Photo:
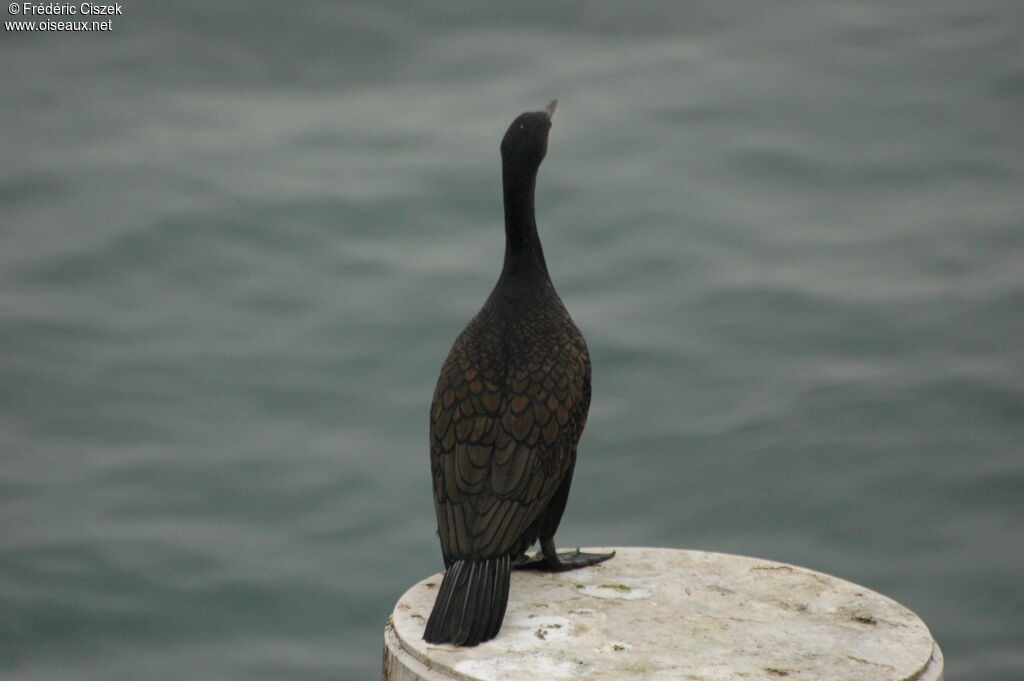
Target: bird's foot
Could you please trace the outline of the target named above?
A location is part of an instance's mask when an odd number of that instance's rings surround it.
[[[512,569],[529,569],[527,566],[537,561],[542,560],[541,552],[538,551],[533,557],[524,552],[513,558],[510,564]]]
[[[605,553],[588,553],[582,552],[578,549],[559,553],[538,551],[535,555],[531,556],[524,553],[512,561],[512,567],[516,569],[523,569],[553,572],[562,572],[598,564],[615,556],[615,552]]]

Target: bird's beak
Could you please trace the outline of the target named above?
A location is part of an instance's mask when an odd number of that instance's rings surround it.
[[[557,99],[553,99],[546,108],[546,112],[549,118],[552,118],[554,114],[557,107]]]

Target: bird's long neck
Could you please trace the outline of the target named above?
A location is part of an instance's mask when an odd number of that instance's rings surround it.
[[[505,164],[503,168],[503,181],[506,245],[503,275],[538,273],[547,279],[547,269],[536,225],[534,201],[537,167],[526,168]]]

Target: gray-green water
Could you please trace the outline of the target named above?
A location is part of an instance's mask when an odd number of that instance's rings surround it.
[[[886,593],[921,614],[947,654],[947,678],[1002,681],[1024,678],[1024,191],[1024,9],[1019,3],[836,1],[665,3],[570,2],[483,9],[470,3],[126,3],[109,33],[3,33],[0,62],[0,678],[15,680],[371,679],[378,675],[382,627],[394,601],[408,585],[440,567],[429,489],[425,418],[434,379],[450,343],[489,292],[502,259],[498,141],[515,114],[561,99],[538,192],[539,223],[554,281],[591,345],[595,395],[560,543],[671,546],[752,554],[824,570]]]

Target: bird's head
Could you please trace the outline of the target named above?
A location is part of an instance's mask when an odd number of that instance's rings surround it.
[[[546,154],[548,135],[551,125],[551,120],[557,104],[557,100],[553,100],[544,111],[526,112],[517,117],[509,127],[501,143],[501,153],[504,164],[536,169],[540,164]]]

